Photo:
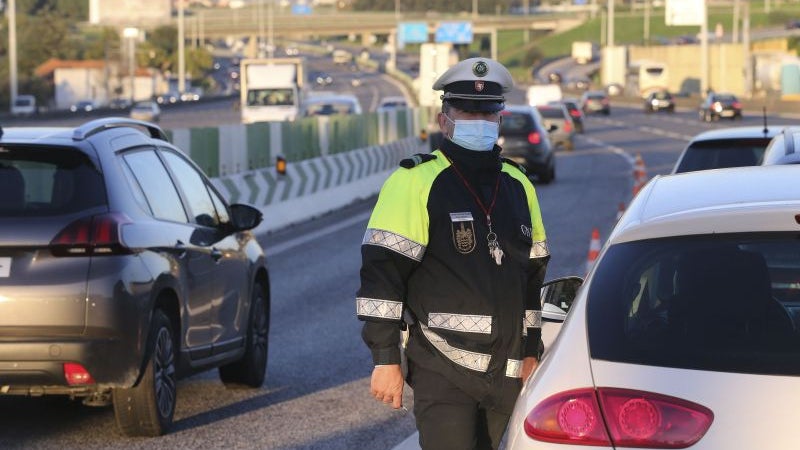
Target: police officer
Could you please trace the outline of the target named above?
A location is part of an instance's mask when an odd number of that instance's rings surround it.
[[[401,368],[401,328],[409,327],[405,354],[409,366],[405,379],[414,390],[414,411],[422,449],[497,449],[523,382],[536,368],[541,337],[540,291],[549,255],[535,189],[521,168],[500,157],[500,149],[496,144],[505,94],[514,86],[507,68],[488,58],[471,58],[454,65],[435,82],[433,90],[444,90],[438,124],[445,137],[440,149],[408,159],[386,180],[373,211],[361,247],[362,254],[361,283],[356,300],[358,318],[364,321],[362,336],[372,354],[374,364],[370,392],[379,401],[401,408],[404,377]]]

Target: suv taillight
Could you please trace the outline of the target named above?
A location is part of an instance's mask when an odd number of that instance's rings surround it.
[[[528,134],[528,143],[536,145],[541,143],[541,137],[539,133],[535,131]]]
[[[122,244],[119,238],[119,230],[121,225],[132,222],[127,216],[121,213],[108,213],[104,214],[86,217],[76,220],[68,225],[58,233],[49,245],[51,252],[56,256],[97,256],[127,254],[132,252]]]
[[[572,130],[572,125],[570,121],[566,120],[565,119],[563,128],[564,132],[570,133]]]
[[[709,428],[714,418],[713,412],[704,406],[677,398],[649,392],[615,388],[586,388],[563,392],[549,397],[535,407],[525,419],[524,428],[527,435],[533,439],[553,443],[579,445],[673,449],[689,447],[701,439]]]

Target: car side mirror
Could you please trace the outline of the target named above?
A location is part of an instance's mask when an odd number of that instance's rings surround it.
[[[571,306],[577,295],[578,290],[582,285],[584,280],[581,277],[573,276],[555,279],[544,283],[540,292],[542,319],[546,321],[561,322],[565,320]]]
[[[253,229],[260,224],[263,218],[261,211],[254,207],[244,204],[232,204],[230,207],[230,215],[232,227],[234,231],[241,231]]]

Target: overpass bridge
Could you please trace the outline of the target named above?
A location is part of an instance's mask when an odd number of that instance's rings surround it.
[[[282,11],[272,14],[252,7],[240,9],[218,9],[211,12],[201,10],[185,18],[187,38],[203,40],[233,37],[240,38],[259,36],[271,36],[275,39],[292,39],[303,40],[348,35],[361,35],[363,43],[368,43],[372,36],[387,36],[395,32],[399,23],[406,22],[424,22],[428,24],[430,34],[434,33],[439,23],[443,22],[464,21],[472,22],[473,34],[488,34],[501,30],[534,30],[557,31],[573,27],[587,19],[589,14],[559,13],[528,15],[486,15],[454,14],[403,14],[368,12],[334,12],[323,14],[297,15]]]

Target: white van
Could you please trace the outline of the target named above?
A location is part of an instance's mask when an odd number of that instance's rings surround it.
[[[528,88],[526,95],[527,103],[531,106],[545,105],[551,102],[557,102],[562,100],[562,91],[559,85],[555,84],[542,84],[540,85],[533,85]]]
[[[37,114],[36,99],[33,95],[18,95],[15,100],[11,108],[11,114],[14,116],[31,116]]]

